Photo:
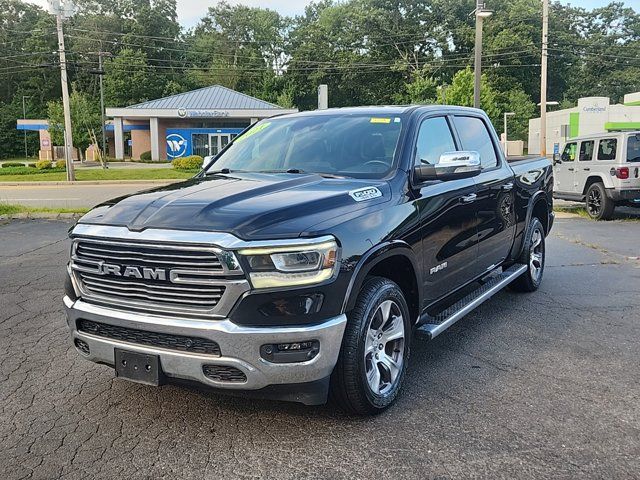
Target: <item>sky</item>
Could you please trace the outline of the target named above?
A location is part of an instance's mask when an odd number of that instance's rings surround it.
[[[214,0],[177,0],[177,10],[179,22],[185,27],[189,28],[195,26],[198,22],[206,13],[208,7],[218,3]],[[303,13],[305,5],[311,2],[308,0],[227,0],[232,4],[242,4],[250,6],[267,8],[275,10],[284,15],[294,15]],[[566,4],[578,5],[588,9],[591,9],[609,4],[613,0],[575,0],[571,1],[561,0],[561,3]],[[640,10],[640,0],[625,0],[625,5],[634,7],[636,10]],[[37,4],[47,9],[47,0],[28,0],[32,3]],[[490,0],[487,0],[487,4],[490,4]]]

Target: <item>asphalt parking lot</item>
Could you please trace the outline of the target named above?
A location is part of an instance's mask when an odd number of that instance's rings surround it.
[[[308,407],[292,404],[225,397],[173,386],[147,387],[113,378],[112,369],[83,361],[70,344],[61,303],[64,268],[68,252],[67,222],[17,221],[0,226],[0,473],[6,479],[37,478],[171,478],[328,478],[640,478],[640,276],[638,221],[593,222],[580,218],[559,218],[549,241],[544,286],[534,294],[501,293],[431,343],[414,342],[406,388],[398,404],[377,418],[351,418],[330,407]]]

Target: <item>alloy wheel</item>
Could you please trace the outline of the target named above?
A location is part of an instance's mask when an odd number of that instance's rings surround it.
[[[597,188],[593,188],[589,193],[587,201],[587,206],[588,212],[591,216],[596,217],[598,216],[602,208],[602,197],[601,193]]]
[[[529,259],[529,268],[531,279],[535,282],[537,282],[541,274],[543,266],[544,255],[543,232],[537,227],[533,232],[532,236]]]
[[[369,321],[366,332],[364,356],[367,383],[374,394],[383,395],[390,391],[396,384],[403,366],[404,356],[405,328],[401,309],[394,300],[385,300],[379,305]]]

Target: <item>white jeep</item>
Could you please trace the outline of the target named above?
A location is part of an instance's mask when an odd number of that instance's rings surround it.
[[[611,219],[615,206],[624,205],[640,207],[640,130],[630,132],[613,132],[579,137],[572,139],[566,143],[560,155],[554,155],[554,198],[568,200],[585,201],[587,212],[594,219]]]

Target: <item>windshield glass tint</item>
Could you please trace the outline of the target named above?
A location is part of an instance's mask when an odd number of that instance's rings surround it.
[[[627,162],[640,162],[640,135],[632,135],[628,137],[627,148]]]
[[[396,116],[383,116],[334,114],[264,119],[238,138],[216,161],[208,170],[215,171],[225,169],[255,172],[296,170],[307,172],[361,178],[381,178],[387,175],[394,165],[394,156],[401,129],[401,118]]]

